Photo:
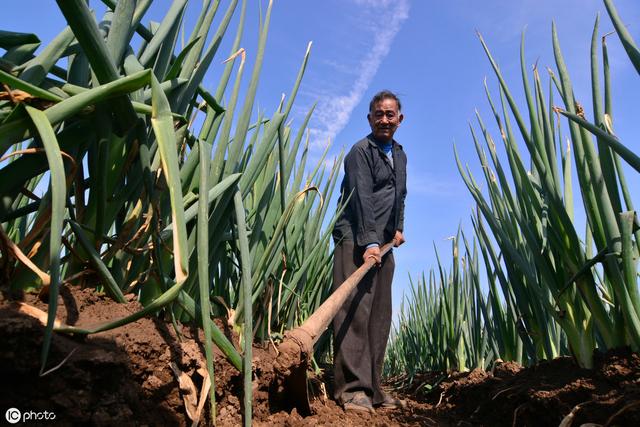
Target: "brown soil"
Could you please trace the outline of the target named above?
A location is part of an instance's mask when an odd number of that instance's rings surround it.
[[[193,384],[192,399],[201,395],[204,360],[201,334],[183,326],[178,337],[171,324],[157,319],[146,318],[117,329],[85,337],[72,337],[60,334],[54,334],[47,370],[63,362],[60,367],[42,377],[38,375],[44,327],[37,319],[17,312],[17,302],[0,297],[0,412],[12,407],[27,411],[54,411],[57,425],[191,425],[185,404],[189,399],[186,385],[180,387],[175,373],[191,379]],[[399,394],[407,403],[407,408],[400,410],[377,410],[375,414],[346,413],[326,396],[326,390],[319,380],[315,380],[318,397],[312,402],[313,416],[301,417],[296,410],[285,411],[292,397],[276,392],[279,384],[273,382],[275,354],[272,346],[254,348],[254,425],[313,426],[317,425],[372,426],[432,426],[439,425],[532,426],[557,425],[573,410],[576,416],[571,425],[579,426],[587,422],[623,426],[640,426],[640,356],[629,351],[620,351],[597,357],[595,370],[590,371],[578,369],[570,358],[562,358],[525,369],[511,363],[498,364],[491,373],[476,371],[451,375],[429,391],[428,385],[442,379],[443,375],[431,374],[416,379]],[[90,289],[64,288],[59,301],[58,318],[65,323],[80,326],[94,325],[125,316],[140,309],[138,302],[118,304]],[[242,377],[216,349],[215,386],[218,412],[217,424],[221,426],[241,425]],[[44,310],[47,306],[34,295],[25,295],[22,301]],[[201,419],[203,425],[211,420],[207,401]],[[226,331],[232,342],[237,343],[237,337]]]
[[[569,356],[540,363],[527,369],[511,362],[496,364],[492,373],[478,370],[453,375],[427,395],[417,397],[434,405],[435,414],[452,424],[465,420],[459,425],[516,426],[558,426],[564,419],[569,425],[580,426],[587,423],[612,426],[640,426],[640,355],[623,348],[605,355],[595,354],[595,365],[593,370],[580,369]]]

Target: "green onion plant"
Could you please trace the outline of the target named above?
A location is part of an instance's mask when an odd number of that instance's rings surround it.
[[[213,342],[237,369],[243,371],[251,389],[251,342],[267,340],[298,324],[319,305],[330,287],[330,230],[332,221],[327,205],[336,184],[340,157],[330,169],[325,166],[325,155],[315,164],[309,164],[309,135],[307,129],[313,107],[296,131],[291,126],[290,114],[310,55],[310,43],[288,98],[270,112],[255,108],[272,9],[271,0],[262,18],[251,73],[246,77],[243,41],[247,0],[203,1],[194,28],[184,28],[187,0],[173,0],[160,23],[143,23],[152,0],[121,1],[103,0],[108,10],[98,21],[84,0],[59,0],[57,4],[69,25],[45,47],[35,34],[0,31],[0,82],[6,95],[0,99],[0,263],[5,283],[13,292],[36,291],[48,296],[49,310],[42,355],[42,370],[46,367],[52,332],[89,334],[124,325],[143,316],[157,315],[173,322],[198,322],[205,330],[208,375],[213,379]],[[131,293],[145,306],[142,311],[91,329],[71,326],[53,327],[60,286],[88,285],[122,303]],[[240,332],[244,346],[229,342],[211,319],[222,316]],[[210,67],[222,71],[216,88],[210,90],[201,84]],[[224,37],[231,37],[229,54],[219,52]],[[211,410],[215,414],[215,384],[211,384]],[[251,423],[250,402],[245,405],[245,423]],[[233,15],[239,15],[235,29],[231,25]]]

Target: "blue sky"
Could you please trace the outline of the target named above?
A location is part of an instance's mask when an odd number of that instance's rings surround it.
[[[382,87],[394,90],[402,96],[405,120],[395,136],[409,156],[406,225],[407,242],[396,254],[397,267],[394,285],[394,306],[397,310],[403,294],[408,288],[408,273],[415,277],[435,265],[434,243],[446,264],[450,261],[450,237],[462,225],[469,236],[472,230],[469,217],[474,204],[458,174],[453,155],[453,142],[457,145],[461,157],[480,179],[481,174],[467,123],[475,120],[475,109],[479,110],[485,122],[491,125],[491,114],[484,92],[483,80],[486,76],[490,88],[497,94],[497,81],[476,35],[476,29],[482,33],[510,86],[522,105],[519,52],[521,32],[526,28],[526,57],[529,70],[538,59],[541,70],[554,65],[551,41],[551,23],[554,19],[577,96],[589,113],[591,103],[589,54],[591,35],[597,12],[601,13],[601,34],[613,30],[602,2],[598,0],[524,0],[520,1],[490,0],[413,1],[330,0],[326,1],[276,1],[271,37],[272,63],[265,63],[265,76],[269,78],[268,66],[283,69],[296,66],[308,40],[313,40],[312,58],[298,100],[300,117],[306,110],[306,106],[317,100],[318,106],[312,126],[318,147],[331,137],[335,151],[351,145],[369,132],[366,116],[369,98]],[[640,151],[637,120],[639,110],[635,104],[640,88],[640,78],[629,62],[617,38],[610,37],[608,42],[613,76],[615,129],[626,144],[636,152]],[[631,33],[640,41],[640,2],[618,0],[616,4]],[[631,188],[638,188],[640,182],[636,173]],[[499,135],[492,125],[494,140],[499,141]]]
[[[297,127],[312,104],[317,102],[317,109],[310,125],[315,157],[319,156],[328,139],[332,142],[331,156],[348,147],[369,132],[366,116],[370,96],[382,88],[392,89],[402,97],[405,120],[395,137],[407,151],[409,177],[405,229],[407,243],[396,254],[397,269],[394,287],[394,306],[398,306],[403,292],[408,288],[408,273],[415,276],[435,265],[434,243],[448,264],[450,244],[445,238],[454,234],[460,224],[471,235],[470,214],[474,204],[458,175],[453,156],[453,142],[457,145],[461,157],[479,177],[480,173],[468,126],[477,107],[487,123],[491,118],[482,81],[487,75],[489,87],[496,93],[496,80],[476,35],[476,29],[482,33],[513,91],[522,105],[519,53],[521,31],[526,28],[526,59],[529,70],[537,60],[541,70],[554,65],[551,44],[551,21],[555,20],[577,97],[590,113],[589,45],[596,13],[601,12],[601,34],[613,30],[601,0],[447,0],[276,0],[258,98],[259,105],[269,113],[275,109],[282,94],[289,92],[309,41],[313,41],[311,59],[295,106],[293,128]],[[635,152],[640,152],[637,97],[640,93],[640,78],[630,64],[616,36],[609,39],[614,96],[614,126],[622,141]],[[2,29],[35,32],[46,42],[63,28],[64,21],[53,0],[3,0],[3,15],[17,18],[3,21]],[[616,5],[630,32],[640,43],[640,3],[636,0],[617,0]],[[245,42],[249,63],[255,50],[259,5],[265,10],[266,1],[249,0]],[[159,20],[169,6],[169,1],[157,0],[146,18]],[[192,0],[186,22],[193,22],[200,2]],[[205,81],[205,86],[215,87],[216,73],[223,66],[217,65]],[[636,200],[640,183],[637,172],[631,181]],[[91,0],[99,15],[104,8],[100,2]],[[499,140],[495,127],[491,127],[495,141]],[[221,53],[230,50],[223,44]]]

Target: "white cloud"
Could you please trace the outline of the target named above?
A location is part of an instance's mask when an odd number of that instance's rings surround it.
[[[310,130],[313,146],[323,146],[329,141],[333,141],[338,133],[346,126],[354,109],[359,103],[374,77],[380,65],[389,52],[392,43],[409,13],[409,0],[352,0],[363,9],[358,19],[363,24],[363,28],[371,28],[374,32],[372,36],[373,42],[371,48],[359,62],[356,68],[358,72],[357,77],[352,83],[346,94],[327,92],[319,101],[318,106],[314,114],[314,123]]]

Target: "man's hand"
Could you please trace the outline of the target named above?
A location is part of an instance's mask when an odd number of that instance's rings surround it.
[[[397,230],[395,233],[394,240],[394,247],[398,247],[404,243],[405,243],[405,239],[403,235],[402,231]]]
[[[376,266],[377,264],[378,266],[381,262],[380,248],[378,246],[374,246],[369,248],[365,250],[363,257],[363,262],[367,262],[369,258],[374,258]]]

